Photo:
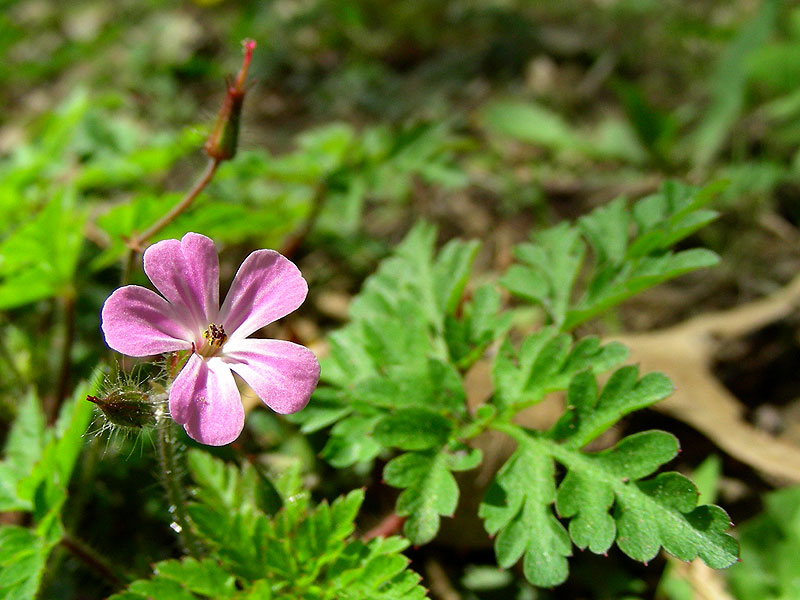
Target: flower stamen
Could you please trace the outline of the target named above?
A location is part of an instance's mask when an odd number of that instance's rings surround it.
[[[211,323],[202,335],[206,339],[207,343],[200,349],[198,353],[207,357],[213,356],[219,348],[221,348],[227,339],[227,334],[225,333],[224,326]]]

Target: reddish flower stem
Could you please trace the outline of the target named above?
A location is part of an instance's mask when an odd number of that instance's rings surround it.
[[[123,277],[123,284],[128,283],[134,268],[138,254],[149,239],[158,233],[173,221],[191,205],[196,198],[210,182],[215,174],[220,162],[218,159],[211,158],[201,176],[190,190],[179,203],[141,234],[135,235],[128,240],[129,252]]]
[[[365,533],[362,537],[362,541],[366,542],[377,537],[387,537],[398,533],[406,520],[406,517],[400,516],[394,513],[388,515],[379,523],[374,527]]]
[[[323,181],[316,186],[311,203],[311,207],[305,220],[298,230],[288,238],[280,249],[280,253],[289,258],[293,256],[297,250],[304,242],[313,229],[321,213],[328,190],[327,184]]]
[[[245,54],[240,70],[232,81],[228,80],[226,96],[214,127],[205,145],[205,150],[209,157],[209,161],[204,171],[195,184],[178,204],[143,232],[132,236],[127,242],[129,249],[121,283],[125,284],[129,282],[139,254],[148,240],[158,233],[171,223],[193,203],[196,198],[212,179],[220,163],[235,156],[238,135],[240,111],[246,91],[247,76],[256,44],[254,40],[246,39],[243,43]]]

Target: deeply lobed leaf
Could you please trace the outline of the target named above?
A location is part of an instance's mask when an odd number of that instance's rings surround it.
[[[545,587],[559,585],[566,580],[568,572],[567,556],[571,555],[571,545],[567,533],[554,516],[550,507],[555,498],[554,465],[551,458],[530,445],[521,442],[516,451],[499,472],[479,508],[479,516],[485,520],[485,528],[491,536],[497,534],[495,541],[495,551],[499,566],[506,568],[511,567],[522,557],[525,576],[532,584]]]
[[[0,598],[19,600],[35,597],[50,553],[62,538],[61,509],[67,495],[67,487],[84,441],[83,436],[88,426],[92,412],[92,405],[84,400],[87,393],[95,393],[100,377],[98,372],[91,384],[83,383],[77,386],[73,398],[64,404],[55,427],[45,428],[39,399],[32,393],[27,396],[9,435],[5,450],[5,458],[0,467],[0,511],[15,510],[33,512],[33,527],[29,529],[15,526],[0,527]]]
[[[429,451],[403,454],[391,460],[384,469],[384,480],[390,485],[404,489],[397,501],[397,514],[408,517],[404,525],[404,532],[412,542],[419,545],[430,542],[438,532],[441,515],[452,516],[456,508],[459,495],[458,487],[449,465],[448,456],[445,451]]]
[[[587,444],[630,412],[646,407],[668,396],[674,390],[671,381],[662,373],[650,373],[639,379],[638,374],[638,367],[630,365],[616,370],[609,379],[600,393],[595,376],[589,371],[580,372],[570,381],[567,399],[567,409],[559,421],[555,424],[550,433],[556,439],[565,441],[566,445],[573,448],[579,448]]]
[[[500,406],[522,407],[539,402],[548,393],[566,389],[575,374],[587,370],[594,373],[601,373],[626,359],[628,351],[622,344],[616,343],[601,345],[599,338],[591,336],[582,339],[573,345],[573,339],[569,334],[561,333],[551,326],[529,335],[523,342],[517,353],[507,340],[500,348],[493,365],[493,377],[495,389],[494,402]]]
[[[298,600],[315,599],[326,600],[368,598],[395,600],[425,598],[425,590],[419,585],[420,577],[407,568],[409,560],[401,554],[409,542],[399,537],[377,538],[365,543],[351,537],[355,529],[355,520],[364,498],[364,490],[355,490],[329,504],[325,501],[310,509],[306,496],[297,494],[299,473],[293,470],[269,487],[284,494],[284,506],[271,517],[248,499],[259,496],[251,489],[264,483],[251,477],[252,468],[237,469],[197,451],[191,454],[191,470],[199,486],[189,510],[194,527],[211,552],[204,560],[169,560],[156,564],[152,578],[135,582],[111,600],[140,600],[153,597],[165,600],[199,600],[203,598],[271,599]]]
[[[669,434],[657,430],[628,436],[611,449],[588,456],[574,448],[519,429],[511,431],[518,443],[517,451],[499,472],[481,505],[479,515],[484,519],[487,532],[497,534],[495,549],[500,566],[511,566],[523,555],[525,576],[535,585],[556,585],[567,577],[567,557],[571,552],[569,538],[580,548],[587,548],[596,553],[605,553],[615,540],[621,550],[634,559],[647,562],[662,548],[683,560],[691,560],[698,556],[713,568],[727,567],[737,560],[737,542],[725,532],[731,524],[722,508],[710,505],[697,506],[697,489],[688,479],[676,473],[663,473],[651,479],[643,479],[677,454],[677,440]],[[555,489],[553,457],[567,469],[566,476]],[[569,537],[552,513],[553,503],[561,518],[569,518]]]
[[[644,198],[629,209],[622,198],[596,209],[580,219],[577,226],[562,223],[532,236],[533,243],[519,244],[514,253],[519,262],[512,266],[501,281],[513,294],[542,306],[555,326],[564,331],[570,330],[644,290],[688,272],[716,264],[718,257],[706,249],[690,249],[673,253],[672,246],[716,218],[716,212],[703,208],[723,186],[718,183],[699,189],[668,181],[657,194]],[[581,271],[587,272],[580,278],[585,281],[583,292],[578,295],[572,290]],[[584,265],[587,246],[593,250],[593,265]]]

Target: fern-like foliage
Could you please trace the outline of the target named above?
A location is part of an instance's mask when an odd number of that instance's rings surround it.
[[[625,200],[621,198],[597,209],[580,219],[577,227],[564,223],[532,235],[532,242],[518,245],[514,251],[519,263],[512,266],[501,281],[513,294],[542,306],[556,326],[566,331],[602,313],[643,290],[693,270],[714,265],[719,261],[717,255],[703,247],[673,252],[672,246],[718,217],[715,211],[704,208],[722,188],[722,184],[713,184],[699,190],[673,182],[666,182],[659,193],[641,199],[629,209]],[[586,275],[587,247],[591,248],[594,259]],[[578,279],[584,279],[580,294],[575,290]]]
[[[388,484],[404,489],[398,501],[398,513],[409,517],[403,531],[416,545],[428,542],[438,533],[440,515],[452,515],[458,500],[458,489],[451,471],[473,468],[481,461],[478,451],[468,449],[458,441],[458,430],[470,422],[461,372],[481,356],[488,345],[509,328],[511,315],[498,315],[500,295],[491,285],[479,288],[471,299],[464,301],[464,290],[478,246],[476,242],[451,241],[434,257],[436,231],[431,225],[420,224],[409,233],[406,239],[367,281],[351,307],[352,322],[329,337],[331,354],[323,360],[322,381],[328,385],[320,388],[310,406],[292,417],[307,433],[333,424],[330,438],[321,455],[337,468],[375,459],[384,449],[393,448],[410,452],[392,460],[383,474]]]
[[[62,406],[56,426],[46,427],[40,401],[32,390],[23,400],[16,419],[8,435],[0,464],[0,512],[15,511],[31,513],[32,527],[28,528],[15,525],[0,525],[0,600],[19,600],[36,597],[49,556],[65,534],[61,513],[67,497],[67,487],[79,456],[84,434],[92,415],[91,405],[84,400],[87,393],[95,393],[100,379],[98,374],[91,383],[84,383],[78,386],[72,398]]]
[[[133,582],[125,591],[113,596],[111,600],[141,600],[149,598],[164,600],[198,600],[204,598],[250,600],[321,600],[374,598],[378,600],[423,599],[426,591],[419,585],[420,577],[407,568],[409,560],[401,553],[410,543],[401,537],[376,538],[366,543],[352,537],[354,522],[364,498],[364,490],[355,490],[329,504],[324,502],[312,508],[307,493],[301,489],[298,469],[292,469],[278,481],[276,490],[249,465],[239,469],[198,450],[189,453],[189,466],[193,478],[199,485],[189,510],[197,534],[206,546],[208,556],[200,560],[190,558],[163,561],[155,565],[152,578]],[[276,510],[276,493],[283,506]]]
[[[497,427],[517,440],[519,448],[498,474],[479,510],[489,534],[497,534],[495,549],[500,566],[510,566],[523,556],[525,576],[535,585],[550,586],[564,582],[568,573],[566,557],[571,554],[571,544],[604,554],[616,540],[618,547],[627,555],[639,561],[650,561],[661,547],[685,561],[699,556],[713,568],[727,567],[737,560],[737,542],[725,532],[731,524],[726,513],[719,506],[696,506],[698,493],[692,481],[677,473],[662,473],[651,479],[645,479],[678,454],[678,439],[663,431],[649,431],[628,436],[612,448],[598,453],[586,453],[580,449],[616,423],[623,415],[656,402],[671,393],[673,387],[666,377],[655,372],[639,379],[638,368],[629,365],[615,371],[601,391],[592,372],[582,371],[570,380],[566,412],[549,432],[533,432],[509,423]],[[568,472],[557,485],[554,466],[558,461]],[[569,520],[568,532],[554,516]]]
[[[628,355],[628,349],[620,343],[601,344],[600,339],[594,336],[588,336],[574,343],[571,334],[560,333],[552,326],[526,337],[517,352],[507,338],[502,344],[493,364],[493,375],[495,390],[493,401],[498,407],[516,410],[532,405],[540,401],[549,393],[566,389],[573,376],[581,372],[602,373],[624,361]]]
[[[513,293],[542,305],[553,323],[516,341],[507,334],[514,311],[503,308],[496,288],[485,284],[470,296],[465,290],[477,244],[453,241],[434,253],[435,230],[419,224],[367,282],[351,306],[351,322],[330,336],[330,355],[322,362],[322,384],[306,410],[293,417],[307,433],[330,426],[330,436],[321,455],[337,468],[391,456],[383,471],[385,483],[401,489],[395,511],[407,517],[403,532],[415,545],[429,542],[437,535],[441,517],[454,514],[460,492],[453,472],[475,468],[482,462],[479,451],[470,447],[470,440],[486,429],[502,432],[517,440],[517,449],[497,474],[478,512],[489,534],[494,535],[498,564],[508,568],[521,559],[526,577],[533,585],[554,586],[566,580],[572,545],[602,554],[614,544],[635,560],[648,561],[662,548],[684,560],[698,556],[713,567],[726,567],[737,559],[737,543],[727,534],[728,516],[717,506],[697,506],[696,487],[678,473],[655,473],[678,453],[678,441],[669,433],[654,431],[627,436],[611,449],[593,453],[583,449],[627,414],[661,400],[672,392],[672,384],[662,373],[640,374],[636,366],[622,366],[628,350],[619,343],[603,344],[598,337],[575,338],[569,330],[647,287],[716,262],[716,255],[704,249],[673,251],[671,247],[717,215],[705,207],[716,188],[700,190],[667,183],[659,194],[643,199],[630,208],[621,199],[594,211],[575,224],[563,223],[536,235],[515,252],[521,262],[508,271],[502,281]],[[514,423],[516,414],[554,392],[568,392],[562,417],[547,431],[530,431]],[[463,376],[491,344],[493,395],[474,411],[467,410]],[[613,370],[602,389],[596,377]],[[567,474],[560,480],[557,465]]]

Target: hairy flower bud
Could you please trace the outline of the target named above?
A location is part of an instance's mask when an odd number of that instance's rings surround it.
[[[206,153],[209,157],[219,161],[228,160],[235,156],[237,148],[241,110],[247,89],[246,82],[247,74],[252,58],[253,51],[256,46],[255,41],[247,39],[243,43],[245,54],[241,68],[235,79],[228,78],[226,81],[227,93],[219,112],[213,129],[204,147]]]
[[[115,426],[131,429],[138,429],[154,427],[159,413],[163,408],[163,399],[159,400],[149,393],[136,389],[128,389],[122,388],[112,390],[108,393],[101,396],[87,396],[86,400],[95,404],[101,411],[109,423]]]

